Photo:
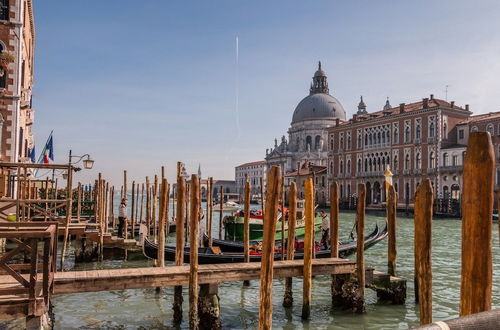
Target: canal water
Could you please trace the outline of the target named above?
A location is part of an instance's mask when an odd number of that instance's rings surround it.
[[[397,229],[397,275],[408,279],[407,303],[403,305],[393,305],[377,301],[376,293],[368,289],[366,300],[366,315],[357,315],[331,307],[330,276],[317,276],[313,279],[312,308],[310,321],[301,321],[302,282],[300,278],[294,278],[294,308],[285,309],[281,305],[284,292],[284,280],[279,279],[274,281],[273,292],[273,329],[404,329],[418,325],[418,305],[414,304],[413,279],[413,220],[409,218],[398,218]],[[150,329],[173,328],[172,320],[173,288],[164,288],[159,294],[153,289],[130,290],[94,293],[74,294],[53,297],[56,329],[94,329],[103,328],[126,329]],[[444,320],[458,315],[460,279],[461,220],[433,220],[432,258],[433,266],[433,310],[434,320]],[[255,329],[258,325],[258,316],[259,286],[258,281],[251,281],[250,287],[244,287],[238,282],[221,284],[219,291],[221,307],[222,322],[224,329]],[[125,261],[120,259],[74,265],[74,270],[151,266],[151,261],[138,259]],[[497,224],[495,223],[493,237],[494,273],[493,306],[500,308],[500,253]],[[387,239],[366,251],[366,264],[380,270],[386,271]],[[341,239],[347,239],[355,219],[355,213],[341,213]],[[383,227],[385,218],[368,215],[366,221],[366,233],[371,232],[376,223]],[[184,288],[184,319],[187,320],[188,302],[187,288]],[[214,224],[218,223],[218,216],[214,212]],[[180,328],[188,328],[188,324],[184,321]],[[169,237],[169,243],[173,243],[175,238]]]

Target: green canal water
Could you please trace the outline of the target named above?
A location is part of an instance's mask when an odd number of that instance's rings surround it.
[[[284,309],[281,304],[284,292],[284,280],[275,280],[273,287],[273,329],[405,329],[418,325],[418,305],[414,304],[413,279],[413,219],[399,217],[397,225],[397,275],[408,279],[407,302],[403,305],[393,305],[377,301],[376,293],[368,289],[366,300],[366,315],[357,315],[331,307],[330,284],[330,276],[316,276],[313,280],[312,309],[310,321],[301,321],[302,282],[300,278],[294,278],[294,308]],[[174,328],[172,321],[173,288],[165,288],[158,294],[153,289],[130,290],[53,296],[56,329],[157,329]],[[460,275],[461,225],[459,220],[440,220],[433,221],[432,259],[433,267],[433,315],[435,321],[449,319],[458,315]],[[255,329],[258,325],[258,317],[259,285],[258,281],[251,281],[250,287],[244,287],[238,282],[221,284],[219,291],[223,329]],[[75,270],[150,266],[152,262],[142,259],[137,260],[107,260],[101,263],[97,262],[73,265]],[[497,224],[495,223],[493,237],[494,272],[493,307],[500,308],[500,253]],[[380,270],[386,271],[387,240],[366,251],[366,264]],[[351,213],[341,213],[341,238],[346,239],[352,227],[355,215]],[[385,218],[368,215],[366,221],[366,233],[370,232],[377,223],[383,227]],[[188,303],[187,288],[184,288],[184,319],[187,319]],[[188,324],[184,321],[179,328],[188,328]],[[214,223],[218,223],[214,213]],[[172,236],[168,243],[173,243]]]

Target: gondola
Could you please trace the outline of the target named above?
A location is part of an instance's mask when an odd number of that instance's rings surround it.
[[[224,252],[216,253],[213,248],[198,248],[198,260],[200,264],[236,263],[236,262],[244,262],[244,256],[242,252]],[[383,232],[376,226],[373,232],[369,235],[365,237],[365,250],[384,239],[387,235],[387,224]],[[146,257],[153,259],[157,259],[157,244],[145,237],[143,247],[143,251]],[[351,241],[346,243],[339,245],[339,257],[346,257],[356,252],[357,241]],[[165,246],[165,259],[169,261],[175,261],[175,246]],[[316,250],[315,254],[316,258],[326,258],[330,257],[330,249],[323,249]],[[261,254],[250,254],[250,262],[257,262],[261,261]],[[188,246],[184,250],[184,262],[189,263],[190,250]],[[298,250],[295,254],[295,259],[303,259],[303,252]],[[281,259],[281,253],[277,252],[275,255],[275,260]]]

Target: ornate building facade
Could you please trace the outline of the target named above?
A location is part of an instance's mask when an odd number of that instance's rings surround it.
[[[285,174],[296,171],[303,167],[307,162],[307,168],[311,165],[326,167],[327,161],[327,145],[328,135],[327,128],[332,127],[338,119],[344,121],[346,117],[344,107],[335,97],[331,96],[326,73],[322,69],[320,61],[317,71],[314,74],[308,95],[300,101],[294,111],[290,128],[288,130],[288,139],[283,135],[280,143],[275,139],[274,147],[266,150],[266,155],[265,159],[268,170],[273,165],[280,166],[283,174]],[[303,190],[302,185],[298,185],[299,193]],[[320,200],[323,194],[319,193],[318,197]]]
[[[472,115],[467,104],[464,108],[436,98],[432,95],[419,102],[408,104],[401,103],[398,107],[393,107],[387,102],[383,110],[370,113],[366,112],[366,106],[362,99],[355,115],[349,121],[339,122],[333,127],[329,128],[328,170],[329,182],[336,180],[339,184],[341,198],[347,198],[357,194],[357,183],[365,183],[367,188],[367,204],[376,204],[385,201],[384,174],[389,167],[393,174],[393,184],[398,193],[399,203],[413,204],[413,197],[417,186],[423,178],[430,178],[438,197],[444,198],[451,196],[459,200],[462,187],[461,170],[465,148],[464,141],[459,138],[458,127]]]
[[[32,108],[32,92],[33,80],[35,35],[32,0],[0,0],[0,160],[11,162],[29,162],[29,153],[34,147],[34,140],[32,130],[32,125],[34,117],[34,112]]]

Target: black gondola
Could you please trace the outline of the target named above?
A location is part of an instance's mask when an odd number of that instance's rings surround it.
[[[244,261],[244,254],[241,252],[226,252],[216,253],[212,248],[198,248],[198,260],[200,264],[232,263]],[[365,250],[382,240],[387,236],[387,225],[383,231],[381,232],[377,225],[373,232],[369,235],[365,237]],[[153,259],[157,259],[157,245],[146,237],[144,240],[143,251],[146,257]],[[339,257],[346,257],[356,252],[356,241],[351,241],[339,245]],[[175,246],[165,246],[165,260],[171,261],[175,261]],[[330,249],[321,249],[315,252],[316,258],[326,258],[330,257]],[[257,262],[261,261],[261,254],[250,254],[250,262]],[[190,250],[188,246],[184,250],[184,262],[189,263]],[[295,259],[303,259],[303,252],[298,250],[295,254]],[[275,260],[281,259],[281,253],[275,253]]]

